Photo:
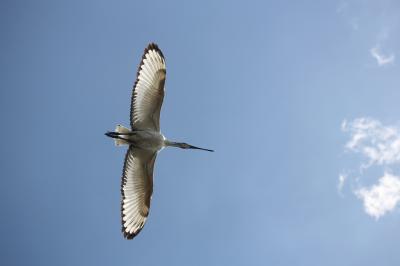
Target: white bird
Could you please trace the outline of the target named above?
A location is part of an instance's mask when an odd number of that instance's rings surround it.
[[[130,119],[131,129],[118,125],[115,132],[106,132],[107,136],[115,139],[115,145],[130,145],[126,154],[123,170],[121,189],[122,197],[121,201],[122,231],[125,238],[131,239],[137,235],[144,226],[149,213],[150,203],[153,190],[153,172],[154,164],[158,151],[168,146],[178,147],[184,149],[198,149],[212,152],[213,150],[201,148],[184,143],[168,141],[160,131],[159,121],[161,108],[164,96],[164,89],[166,74],[166,68],[164,56],[156,44],[152,43],[144,50],[141,62],[138,69],[136,81],[132,91]]]

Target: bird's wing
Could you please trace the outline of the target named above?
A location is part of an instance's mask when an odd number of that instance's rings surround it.
[[[153,189],[153,169],[157,153],[152,152],[136,148],[130,146],[125,157],[121,188],[122,198],[121,202],[122,222],[122,230],[125,238],[131,239],[139,233],[143,227],[149,214],[150,202]]]
[[[156,44],[151,43],[145,50],[137,73],[137,78],[133,89],[131,101],[131,109],[130,120],[132,129],[151,129],[156,131],[160,130],[159,120],[160,118],[160,112],[164,96],[164,87],[166,75],[166,69],[164,56]]]

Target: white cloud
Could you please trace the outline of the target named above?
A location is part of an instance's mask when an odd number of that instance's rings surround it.
[[[369,215],[377,219],[384,215],[388,212],[393,211],[400,202],[400,177],[387,173],[379,179],[379,183],[374,185],[369,188],[362,188],[354,192],[359,198],[363,200],[365,212]]]
[[[394,48],[396,45],[396,38],[392,38],[392,36],[398,37],[397,30],[399,26],[398,12],[393,8],[391,4],[384,3],[380,3],[378,8],[374,5],[366,5],[361,1],[340,0],[336,6],[336,12],[351,28],[356,36],[361,37],[363,41],[366,37],[372,41],[369,45],[369,54],[379,67],[389,66],[395,63],[397,52]],[[382,17],[382,11],[386,15]],[[362,27],[363,31],[359,31]]]
[[[375,164],[378,165],[388,165],[400,162],[400,128],[393,126],[384,126],[377,120],[369,118],[359,118],[351,122],[343,121],[342,126],[342,131],[350,133],[350,140],[345,144],[346,149],[355,152],[360,153],[368,159],[368,164],[363,167],[368,167]]]
[[[347,178],[347,175],[343,174],[340,174],[339,176],[338,187],[337,187],[340,194],[342,190],[345,182]]]
[[[345,150],[360,154],[367,159],[367,163],[361,164],[361,170],[366,170],[371,166],[379,167],[390,170],[389,167],[399,165],[400,163],[400,127],[392,125],[384,125],[378,120],[364,117],[350,121],[344,120],[341,125],[342,131],[350,134],[349,139],[345,145]],[[365,212],[369,215],[377,219],[389,212],[395,209],[400,202],[400,177],[393,174],[390,174],[386,171],[383,176],[377,179],[376,183],[369,187],[362,185],[364,173],[360,171],[361,176],[355,181],[358,189],[352,191],[356,196],[363,201]],[[341,194],[345,181],[350,177],[346,174],[339,174],[338,190]]]
[[[370,51],[371,56],[375,58],[377,62],[378,66],[383,66],[385,65],[394,63],[395,57],[395,56],[393,53],[389,55],[386,55],[381,52],[378,46],[374,46],[376,47],[371,48]]]

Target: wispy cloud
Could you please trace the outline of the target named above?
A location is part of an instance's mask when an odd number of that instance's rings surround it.
[[[361,154],[367,161],[360,164],[363,171],[374,165],[378,167],[384,167],[385,170],[394,165],[400,164],[400,127],[392,125],[384,125],[377,119],[365,118],[359,118],[349,122],[345,119],[342,123],[341,128],[343,132],[349,133],[349,139],[344,146],[347,151]],[[363,201],[365,210],[367,214],[377,219],[396,208],[397,205],[400,204],[400,177],[389,173],[385,171],[384,175],[377,179],[377,183],[369,187],[364,186],[360,183],[357,184],[358,188],[354,190],[355,195]],[[341,191],[348,176],[341,173],[339,176],[338,190]]]
[[[383,52],[383,48],[387,47],[388,42],[390,42],[391,32],[391,28],[394,26],[385,25],[387,26],[382,27],[378,34],[377,33],[375,45],[370,49],[370,54],[376,61],[379,67],[380,66],[390,65],[395,62],[395,54],[393,53],[385,53]]]
[[[357,31],[358,30],[360,25],[359,23],[359,19],[354,13],[352,10],[354,8],[350,8],[350,6],[349,2],[345,1],[343,1],[338,4],[336,8],[336,12],[342,17],[346,20],[353,30]]]
[[[374,164],[381,165],[387,165],[400,162],[400,129],[395,126],[383,126],[380,121],[369,118],[359,118],[349,123],[345,119],[342,125],[342,131],[350,133],[350,139],[345,146],[347,150],[363,154],[368,160],[368,164],[363,166],[367,167]]]
[[[359,28],[359,19],[355,17],[354,17],[350,19],[350,24],[353,30],[358,30]]]
[[[396,206],[400,203],[400,177],[385,173],[379,180],[378,184],[373,185],[369,188],[362,188],[354,192],[359,198],[363,200],[365,212],[371,216],[377,219],[389,212],[394,210]]]
[[[341,193],[345,182],[347,178],[347,175],[343,174],[340,174],[339,177],[338,185],[337,188],[339,192],[340,193]]]
[[[378,67],[387,67],[392,65],[395,63],[397,55],[396,47],[397,41],[397,30],[399,26],[398,12],[391,3],[381,3],[381,2],[370,5],[366,5],[363,1],[342,0],[337,3],[336,12],[349,26],[354,32],[354,36],[361,37],[360,40],[368,40],[368,53],[365,51],[370,60],[374,60]],[[360,43],[362,47],[365,45]],[[385,15],[381,16],[383,12]]]
[[[380,50],[378,46],[376,46],[372,48],[371,47],[370,52],[371,56],[376,59],[378,66],[383,66],[389,64],[393,64],[395,60],[395,55],[392,53],[388,55],[383,54]]]
[[[344,1],[340,3],[339,4],[336,8],[336,12],[338,13],[342,13],[346,11],[347,10],[349,5],[348,2],[344,2]]]

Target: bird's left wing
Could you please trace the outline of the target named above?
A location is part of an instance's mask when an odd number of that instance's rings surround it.
[[[148,216],[149,212],[151,197],[153,189],[153,174],[154,164],[157,153],[135,148],[130,145],[125,158],[121,188],[122,198],[121,202],[122,222],[122,232],[126,238],[131,239],[139,233],[144,226]]]
[[[160,120],[160,112],[164,96],[164,89],[166,74],[166,69],[164,56],[156,44],[151,43],[145,50],[138,70],[137,77],[132,93],[131,106],[131,112],[130,119],[132,129],[150,129],[156,131],[160,131],[159,118]]]

